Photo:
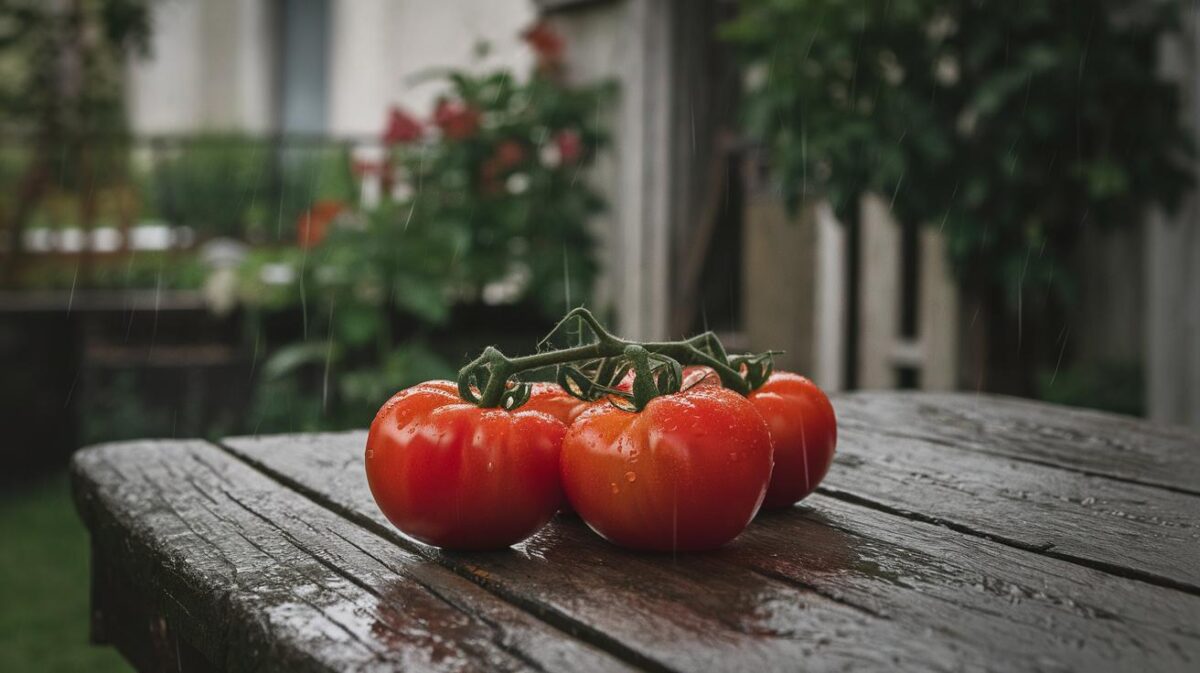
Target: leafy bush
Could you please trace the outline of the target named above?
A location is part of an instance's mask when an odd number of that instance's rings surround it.
[[[1143,370],[1139,363],[1102,362],[1098,363],[1083,363],[1062,371],[1054,370],[1041,372],[1038,384],[1038,397],[1043,400],[1060,404],[1098,409],[1130,415],[1141,416],[1145,411],[1145,384]]]
[[[1073,294],[1069,259],[1083,225],[1128,226],[1137,223],[1149,204],[1173,205],[1191,186],[1191,138],[1181,124],[1178,87],[1155,75],[1161,38],[1178,30],[1178,1],[1144,2],[1131,0],[988,2],[909,0],[852,3],[839,0],[746,0],[724,32],[750,66],[744,115],[748,129],[766,144],[784,194],[793,206],[806,194],[826,194],[844,218],[865,189],[890,197],[897,216],[911,223],[931,223],[945,230],[951,259],[961,278],[976,288],[999,288],[1014,307],[1021,284],[1046,286],[1062,301]]]
[[[410,383],[451,374],[454,369],[428,346],[433,331],[446,322],[454,305],[534,303],[548,317],[585,300],[598,268],[587,220],[604,206],[582,173],[607,138],[596,112],[611,94],[612,86],[571,87],[561,78],[561,41],[542,26],[526,34],[537,53],[537,69],[524,81],[505,69],[475,76],[454,70],[440,73],[448,87],[427,120],[394,108],[382,139],[388,150],[382,162],[355,165],[364,180],[376,181],[385,196],[378,204],[352,208],[327,199],[297,218],[302,248],[256,252],[242,270],[241,297],[247,304],[273,307],[301,305],[308,339],[276,351],[267,364],[258,413],[263,422],[288,429],[293,411],[321,409],[317,426],[363,425],[387,396]],[[411,336],[402,341],[393,333],[398,319]]]
[[[294,144],[244,135],[199,135],[167,146],[151,146],[151,165],[140,178],[147,195],[147,209],[174,224],[192,227],[200,237],[223,236],[260,241],[292,241],[294,236],[294,222],[317,201],[324,199],[353,200],[356,196],[347,149],[340,145]]]

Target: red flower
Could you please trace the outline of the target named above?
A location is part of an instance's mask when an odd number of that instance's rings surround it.
[[[492,159],[499,171],[505,171],[515,167],[521,163],[525,157],[525,149],[519,142],[509,139],[501,142],[497,146]]]
[[[476,108],[472,107],[461,101],[452,101],[443,99],[438,101],[434,114],[434,122],[442,131],[447,138],[454,140],[463,140],[469,138],[475,134],[479,127],[481,114]]]
[[[526,151],[524,146],[516,140],[509,139],[501,142],[497,145],[493,154],[482,163],[480,171],[482,185],[485,193],[494,194],[500,191],[500,177],[518,166],[526,158]]]
[[[308,211],[300,215],[296,223],[298,244],[304,248],[311,248],[317,246],[324,240],[333,221],[341,213],[345,207],[340,201],[330,200],[324,200],[315,202]]]
[[[554,141],[559,151],[562,163],[567,164],[575,163],[582,158],[584,149],[582,139],[579,133],[572,129],[564,129],[555,134]]]
[[[423,134],[423,127],[417,119],[400,108],[393,105],[389,111],[388,121],[382,140],[387,144],[405,143],[419,140]]]
[[[522,34],[522,38],[529,44],[536,54],[539,68],[544,69],[557,66],[561,61],[564,50],[564,39],[544,21],[539,21],[529,28]]]

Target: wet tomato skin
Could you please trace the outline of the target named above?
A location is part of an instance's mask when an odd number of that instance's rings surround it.
[[[763,510],[789,507],[813,492],[829,470],[834,454],[837,438],[836,416],[832,405],[823,391],[808,379],[797,374],[786,372],[774,372],[765,383],[747,397],[769,425],[775,448],[775,467],[763,506]]]
[[[568,425],[572,422],[589,407],[589,403],[572,396],[556,383],[537,382],[531,384],[531,394],[529,399],[522,405],[521,409],[541,411],[547,413]]]
[[[592,529],[613,543],[633,549],[657,551],[696,551],[716,548],[735,538],[755,515],[767,490],[772,467],[772,443],[765,421],[745,398],[718,386],[698,386],[684,392],[654,398],[641,412],[626,411],[610,405],[595,405],[578,418],[564,437],[562,456],[563,487],[573,508]]]
[[[500,549],[519,542],[539,530],[552,516],[563,499],[559,474],[559,454],[566,426],[548,414],[533,410],[482,409],[460,399],[452,382],[438,381],[418,385],[396,394],[380,409],[369,430],[365,460],[368,483],[379,508],[399,530],[420,541],[448,549],[465,550]]]

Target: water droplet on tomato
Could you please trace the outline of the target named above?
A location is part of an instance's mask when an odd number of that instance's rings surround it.
[[[487,464],[487,471],[490,473],[494,471],[494,464],[491,460]]]
[[[611,487],[613,495],[614,494],[618,494],[620,490],[618,486],[615,482],[611,482]]]
[[[368,448],[366,452],[366,458],[369,459],[373,458],[374,454],[374,450],[372,448]]]
[[[632,482],[636,481],[637,477],[636,473],[632,471],[625,472],[625,477],[628,482]]]

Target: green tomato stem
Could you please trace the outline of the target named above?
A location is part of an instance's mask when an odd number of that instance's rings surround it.
[[[555,327],[552,335],[574,318],[587,325],[597,337],[593,343],[513,358],[490,346],[477,358],[462,368],[458,376],[458,389],[463,398],[485,408],[493,407],[514,408],[528,398],[528,386],[509,386],[510,378],[526,371],[626,355],[633,362],[636,375],[633,398],[634,406],[640,410],[657,393],[648,363],[652,355],[655,360],[669,359],[680,365],[706,365],[716,371],[723,385],[745,396],[753,390],[751,384],[729,364],[729,359],[717,336],[710,331],[683,341],[653,342],[633,342],[613,335],[586,309],[578,308],[569,312]],[[472,379],[478,379],[480,392],[476,394]]]

